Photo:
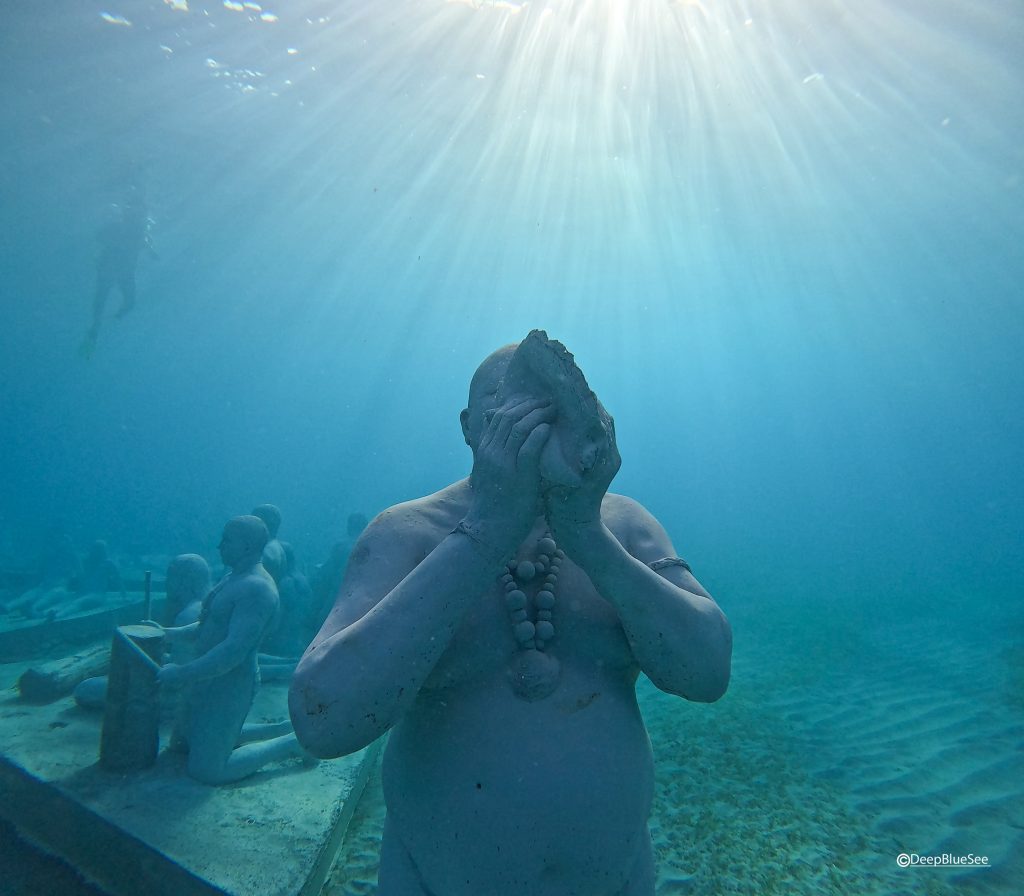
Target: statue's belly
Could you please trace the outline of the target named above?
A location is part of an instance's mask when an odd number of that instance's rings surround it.
[[[384,763],[384,785],[390,820],[430,890],[438,895],[541,896],[545,894],[596,896],[619,893],[645,839],[653,785],[650,745],[636,704],[632,683],[621,679],[605,680],[564,670],[560,689],[548,699],[531,704],[516,698],[500,679],[422,701],[392,733]]]

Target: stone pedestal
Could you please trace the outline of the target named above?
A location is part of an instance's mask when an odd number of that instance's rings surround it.
[[[160,703],[156,677],[163,649],[164,633],[153,626],[131,625],[116,628],[112,641],[105,711],[100,747],[100,764],[107,771],[133,771],[147,768],[155,762],[159,748]]]

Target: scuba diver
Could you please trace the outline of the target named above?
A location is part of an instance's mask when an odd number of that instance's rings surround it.
[[[127,187],[122,204],[113,206],[115,214],[101,226],[97,234],[100,248],[97,260],[92,323],[82,345],[82,354],[87,358],[92,357],[108,298],[115,288],[121,293],[121,304],[114,317],[121,318],[134,307],[136,295],[135,273],[140,254],[144,249],[152,258],[157,258],[149,233],[151,220],[148,216],[142,189],[134,182]]]

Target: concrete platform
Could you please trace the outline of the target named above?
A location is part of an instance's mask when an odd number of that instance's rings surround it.
[[[142,593],[128,591],[126,602],[116,607],[96,610],[61,620],[27,619],[18,615],[0,615],[0,663],[12,663],[24,659],[51,656],[63,646],[87,643],[92,640],[110,637],[117,626],[142,621],[145,616],[146,604]],[[157,616],[162,612],[164,596],[153,593],[150,615]]]
[[[20,701],[14,684],[30,662],[0,664],[0,812],[25,838],[74,865],[88,879],[115,896],[142,893],[172,896],[227,894],[234,896],[306,896],[320,892],[367,779],[379,756],[379,743],[353,756],[308,767],[295,759],[270,766],[243,782],[214,789],[186,777],[183,756],[162,752],[153,768],[127,775],[107,773],[97,765],[102,713],[80,709],[69,696],[42,706]],[[276,721],[286,717],[286,685],[274,683],[262,686],[248,721]]]

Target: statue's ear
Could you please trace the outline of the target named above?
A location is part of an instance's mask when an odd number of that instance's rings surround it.
[[[468,446],[470,444],[468,427],[469,419],[469,411],[467,407],[460,414],[460,421],[465,442]]]

